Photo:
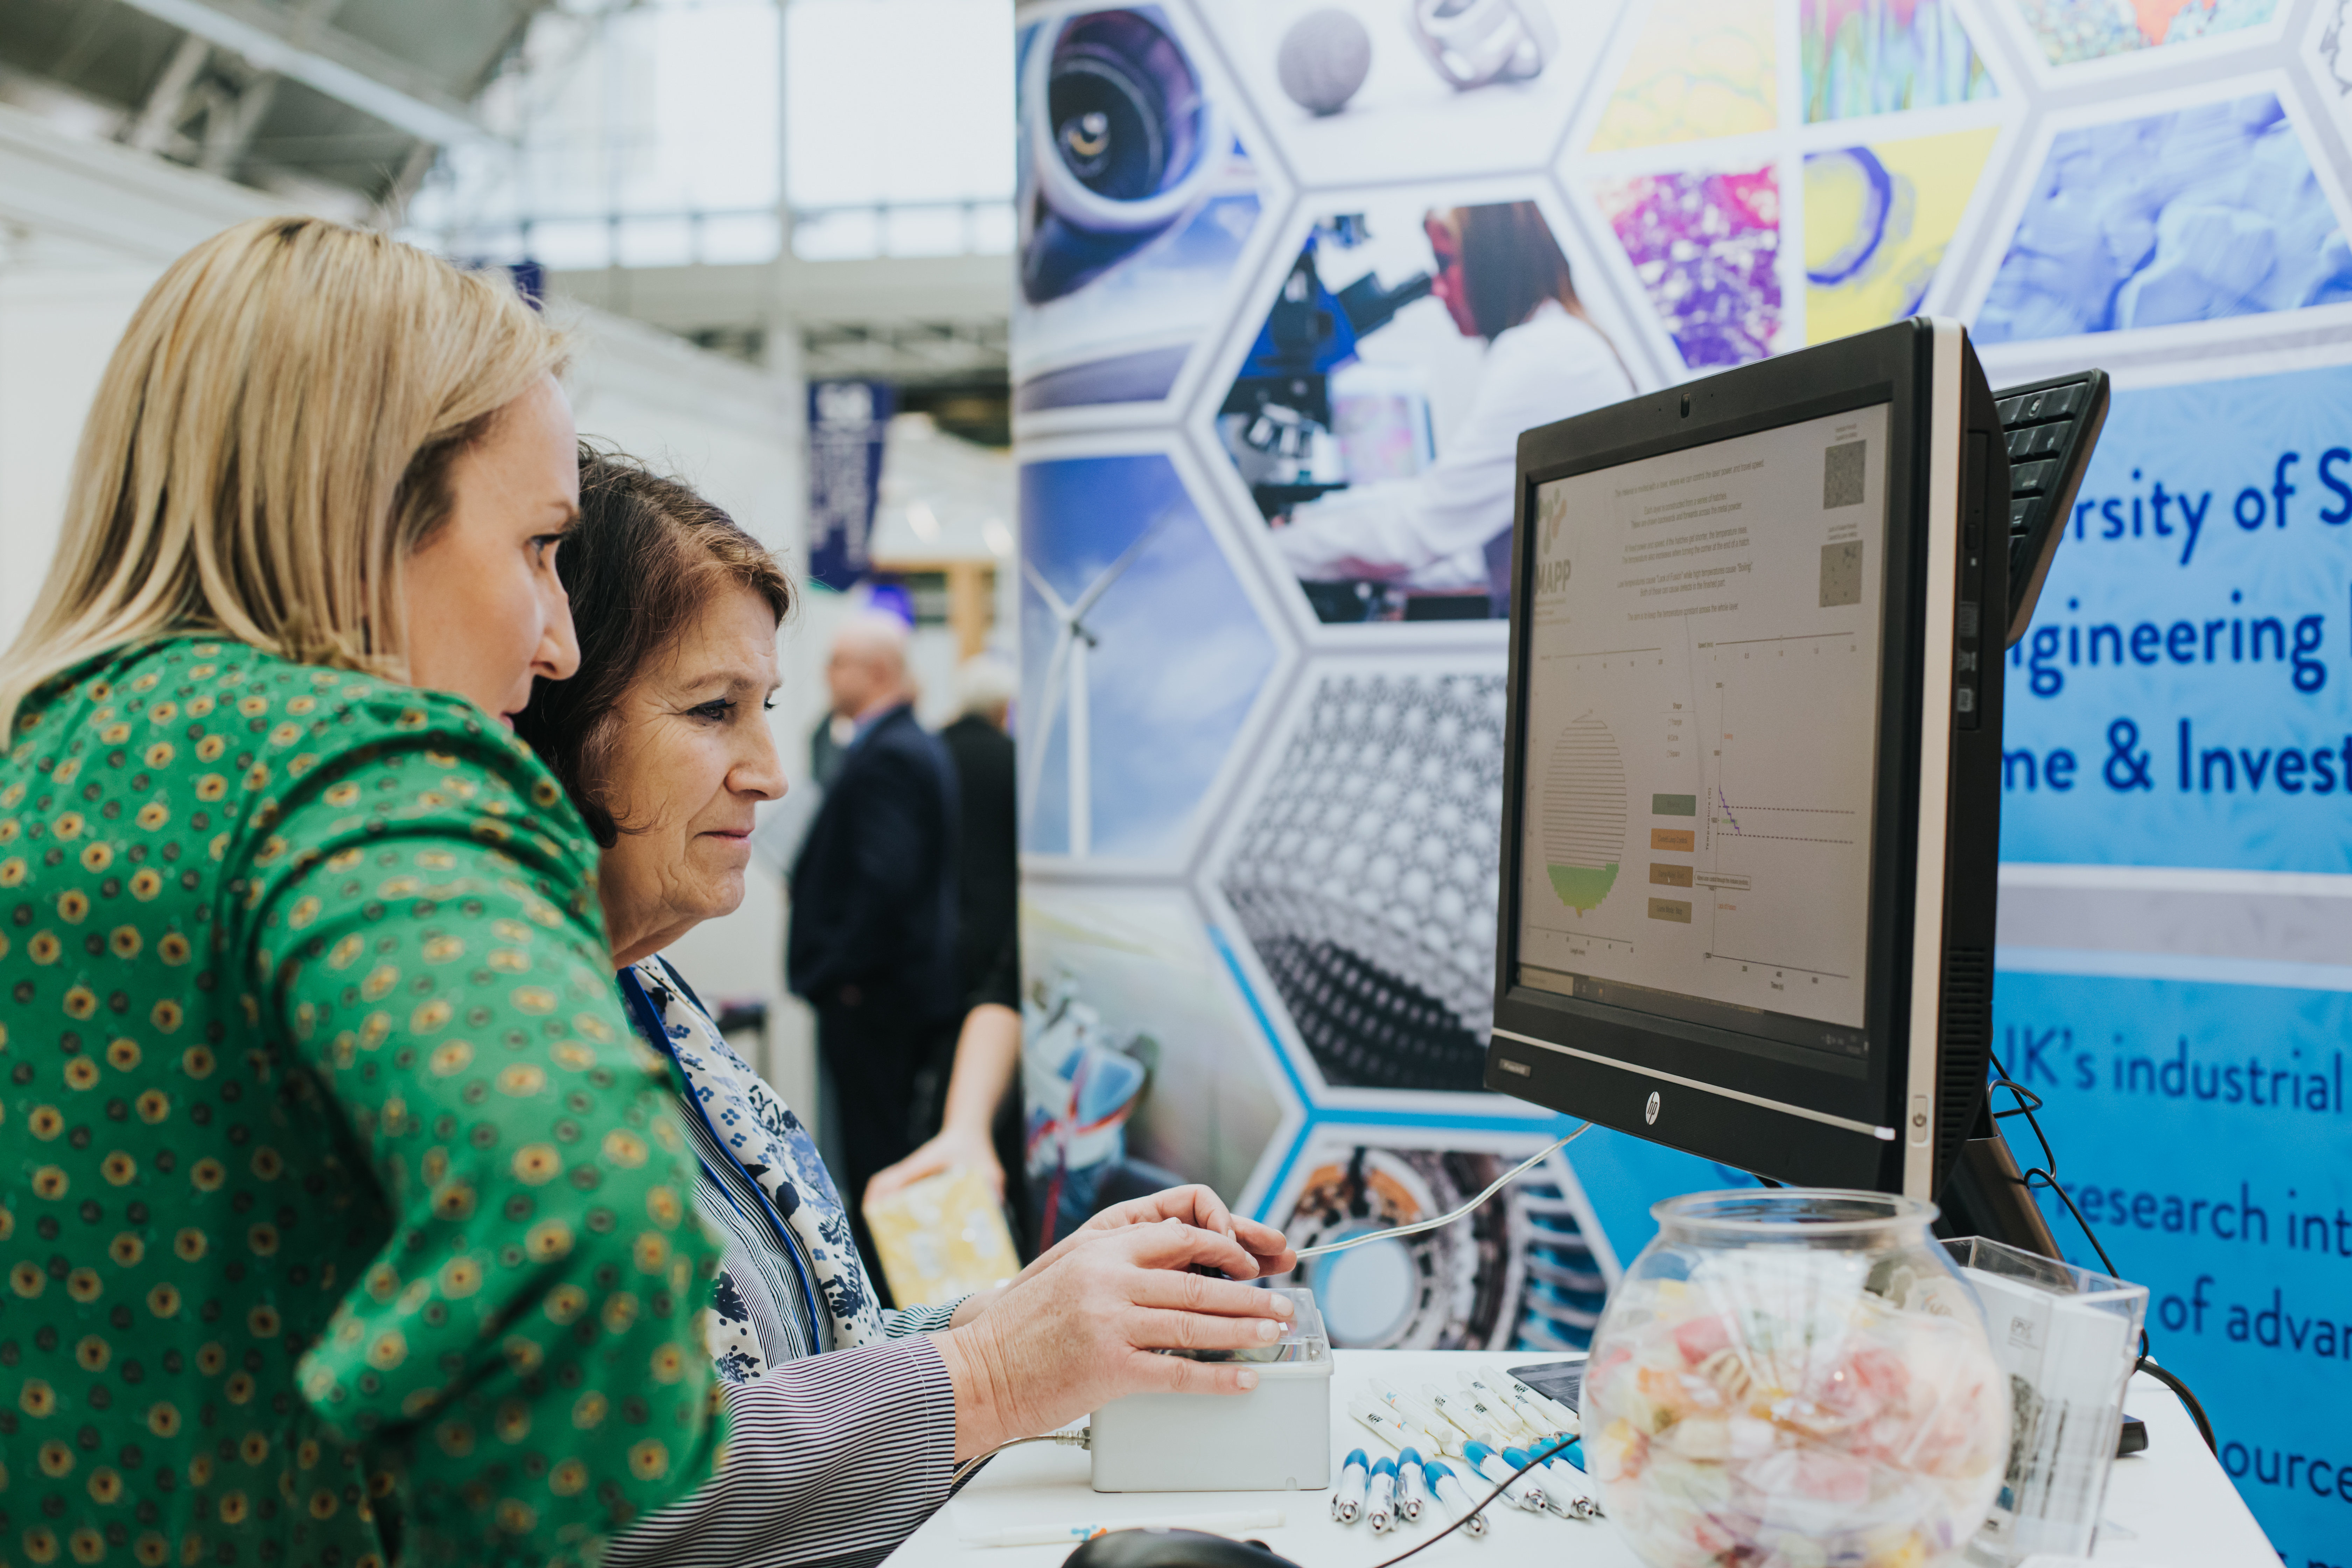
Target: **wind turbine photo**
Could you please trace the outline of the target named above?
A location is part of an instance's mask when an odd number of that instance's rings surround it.
[[[1090,700],[1087,671],[1088,653],[1099,641],[1084,621],[1094,606],[1146,549],[1173,514],[1164,510],[1153,517],[1133,542],[1072,601],[1065,602],[1031,561],[1024,559],[1023,572],[1059,626],[1045,676],[1042,707],[1030,755],[1031,773],[1024,810],[1034,820],[1058,706],[1066,706],[1067,801],[1067,853],[1076,858],[1091,853]]]

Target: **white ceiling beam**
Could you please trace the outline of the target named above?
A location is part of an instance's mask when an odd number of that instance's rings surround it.
[[[425,87],[393,85],[398,64],[328,28],[303,28],[253,4],[214,4],[202,0],[123,0],[131,7],[245,58],[257,68],[289,78],[420,139],[441,144],[500,142],[467,108]]]

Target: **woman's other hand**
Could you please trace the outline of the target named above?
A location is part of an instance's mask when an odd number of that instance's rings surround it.
[[[1161,1349],[1230,1350],[1265,1347],[1277,1340],[1294,1310],[1286,1296],[1237,1282],[1254,1271],[1257,1258],[1217,1228],[1130,1219],[1098,1234],[1077,1233],[1014,1282],[985,1314],[935,1337],[955,1392],[957,1461],[980,1456],[1007,1439],[1050,1431],[1119,1396],[1144,1392],[1244,1393],[1257,1384],[1252,1366],[1155,1353]]]
[[[1258,1222],[1234,1215],[1212,1188],[1197,1184],[1171,1188],[1110,1206],[1096,1215],[1039,1258],[1015,1280],[1025,1279],[1073,1249],[1128,1227],[1173,1221],[1215,1234],[1235,1243],[1248,1264],[1246,1271],[1227,1270],[1232,1279],[1244,1280],[1284,1273],[1296,1267],[1297,1258],[1281,1232]]]
[[[932,1175],[961,1166],[976,1171],[986,1180],[997,1200],[1003,1201],[1006,1177],[986,1130],[949,1126],[902,1160],[880,1171],[869,1182],[862,1201],[868,1205]]]

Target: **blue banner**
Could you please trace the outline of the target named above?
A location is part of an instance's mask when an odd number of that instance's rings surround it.
[[[2352,370],[2330,369],[2118,394],[2031,629],[2013,650],[2007,692],[2004,859],[2352,871],[2352,837],[2340,831],[2352,800]]]
[[[2148,1286],[2152,1353],[2196,1387],[2218,1428],[2224,1465],[2288,1562],[2341,1563],[2352,1536],[2352,1442],[2335,1415],[2352,1393],[2352,952],[2342,940],[2352,902],[2334,876],[2352,868],[2352,369],[2332,369],[2119,393],[2031,630],[2011,655],[2005,732],[2003,948],[1996,995],[1997,1047],[2011,1077],[2038,1096],[2059,1173],[2123,1278]],[[2102,1267],[2073,1219],[2050,1201],[2053,1227],[2076,1262]],[[2021,1162],[2042,1158],[2022,1121],[2004,1123]]]
[[[870,569],[869,544],[877,504],[887,431],[895,405],[895,391],[888,384],[862,381],[815,382],[809,386],[810,576],[829,587],[845,591],[862,580]]]

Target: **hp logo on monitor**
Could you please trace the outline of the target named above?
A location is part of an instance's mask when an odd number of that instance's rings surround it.
[[[1654,1124],[1658,1119],[1661,1108],[1661,1098],[1658,1092],[1653,1091],[1648,1097],[1644,1110],[1644,1117],[1645,1124]]]

